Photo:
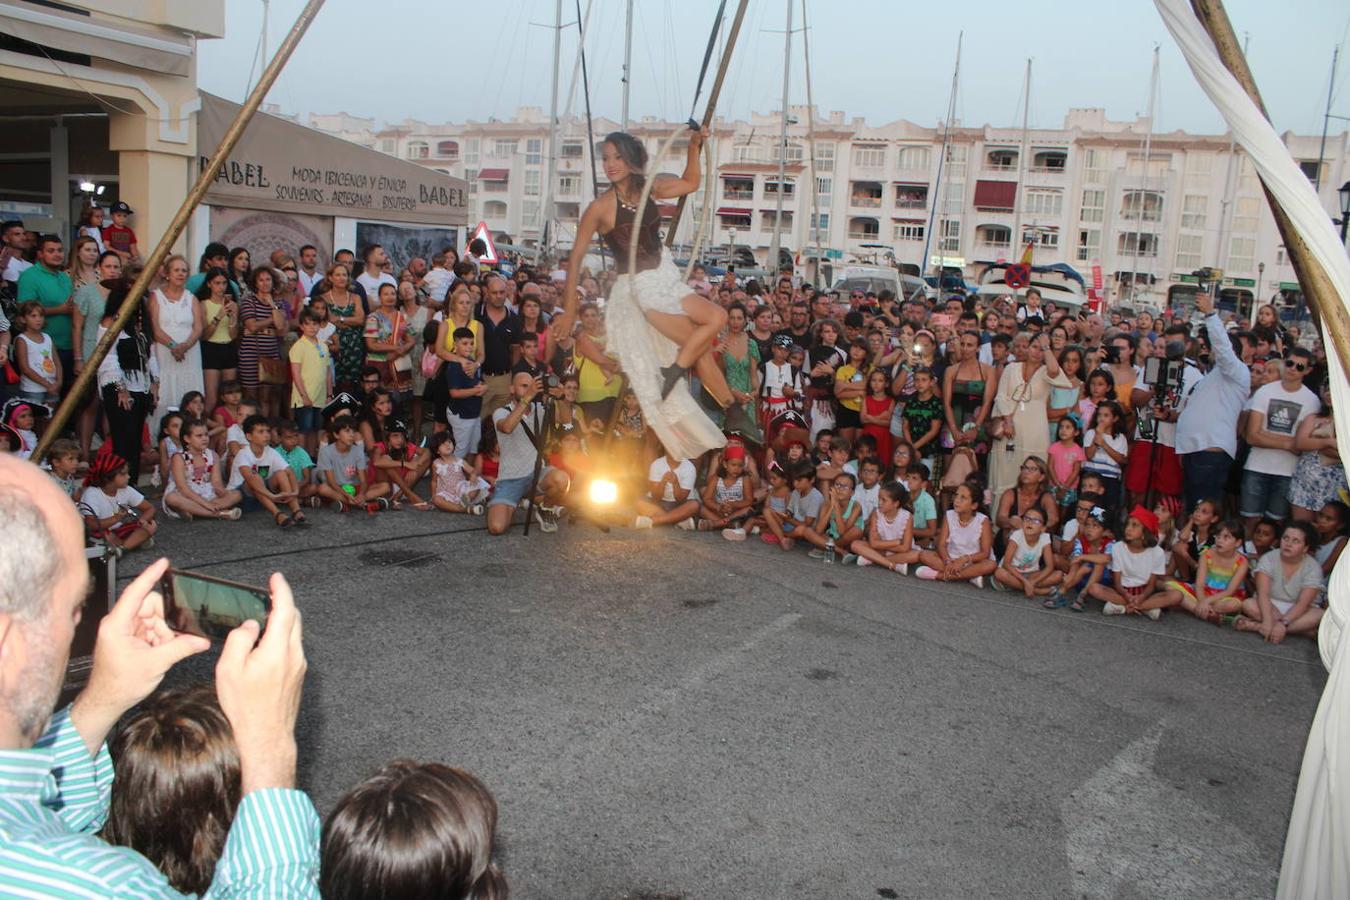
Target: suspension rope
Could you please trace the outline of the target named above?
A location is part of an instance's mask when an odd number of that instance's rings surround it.
[[[697,127],[697,121],[694,115],[716,44],[716,40],[725,11],[726,0],[721,0],[713,24],[709,37],[702,62],[695,94],[692,101],[689,121],[692,127]]]

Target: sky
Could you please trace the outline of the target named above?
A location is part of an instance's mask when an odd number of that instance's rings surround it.
[[[1200,91],[1150,0],[950,0],[806,0],[813,101],[822,114],[837,109],[875,125],[902,119],[933,127],[946,113],[958,36],[964,31],[956,117],[967,126],[1020,124],[1025,59],[1033,58],[1029,118],[1031,127],[1058,128],[1070,107],[1104,107],[1110,119],[1129,120],[1146,112],[1152,49],[1162,48],[1156,120],[1161,131],[1222,132],[1222,120]],[[267,98],[287,113],[346,112],[390,124],[410,116],[431,123],[510,118],[519,106],[549,107],[555,3],[550,0],[516,0],[474,4],[452,0],[328,0]],[[1225,4],[1239,38],[1248,35],[1250,63],[1277,130],[1320,134],[1334,47],[1350,38],[1350,5],[1343,0],[1228,0]],[[634,0],[630,116],[687,119],[718,0]],[[751,0],[717,112],[734,118],[780,109],[788,2],[794,7],[789,103],[806,103],[801,24],[802,0]],[[226,0],[226,37],[200,43],[199,84],[204,90],[241,101],[256,75],[265,0]],[[620,114],[625,0],[592,0],[586,49],[593,114],[617,120]],[[268,52],[274,52],[305,2],[301,0],[269,0]],[[566,112],[568,85],[576,65],[577,28],[563,28],[559,109]],[[1332,115],[1350,116],[1350,47],[1340,58]],[[564,0],[563,25],[577,22],[576,0]],[[578,86],[573,109],[585,113]],[[727,0],[727,27],[737,0]],[[1350,126],[1332,119],[1332,134]],[[704,96],[718,62],[715,53]]]

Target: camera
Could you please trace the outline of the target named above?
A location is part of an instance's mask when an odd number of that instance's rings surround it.
[[[558,388],[561,383],[559,377],[550,373],[545,378],[545,384],[547,388],[552,389]]]
[[[1191,272],[1193,277],[1197,279],[1198,286],[1198,290],[1205,293],[1209,293],[1214,286],[1219,284],[1223,281],[1224,274],[1223,270],[1213,267],[1205,267]]]

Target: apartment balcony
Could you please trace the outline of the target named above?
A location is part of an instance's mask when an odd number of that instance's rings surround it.
[[[1004,253],[1008,252],[1012,246],[1010,241],[1001,241],[981,240],[976,243],[976,248],[981,251],[989,254]]]
[[[850,197],[850,207],[864,209],[879,209],[882,205],[882,199],[878,196],[854,195]]]
[[[724,189],[722,193],[722,199],[730,201],[754,201],[754,190],[738,190]]]

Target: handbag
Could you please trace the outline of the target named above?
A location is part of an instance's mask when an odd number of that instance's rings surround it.
[[[277,385],[283,385],[289,382],[289,367],[287,363],[279,358],[267,357],[261,357],[258,361],[258,384]]]

